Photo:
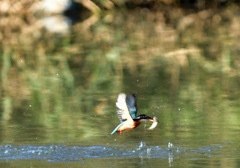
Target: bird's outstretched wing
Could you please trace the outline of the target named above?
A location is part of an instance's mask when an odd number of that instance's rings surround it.
[[[128,95],[126,98],[126,103],[131,116],[133,119],[136,118],[137,110],[136,97],[133,93],[132,95]]]
[[[118,95],[118,99],[117,100],[116,105],[119,109],[117,110],[117,114],[120,121],[122,122],[126,120],[132,121],[133,123],[133,119],[131,115],[130,114],[130,110],[129,112],[128,106],[126,102],[127,97],[126,94],[122,93]]]

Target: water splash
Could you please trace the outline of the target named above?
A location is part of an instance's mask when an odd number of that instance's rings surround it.
[[[62,161],[64,162],[69,161],[82,161],[86,158],[92,158],[115,157],[125,157],[156,158],[160,158],[167,159],[168,157],[169,162],[169,166],[172,165],[174,157],[179,154],[184,155],[191,155],[195,153],[205,153],[209,155],[213,154],[216,150],[222,148],[218,146],[208,147],[204,147],[197,149],[183,149],[179,150],[179,148],[175,147],[170,141],[166,147],[152,146],[147,146],[146,142],[141,141],[137,148],[129,149],[112,147],[100,146],[94,146],[86,147],[78,146],[56,145],[40,145],[42,146],[34,145],[13,145],[9,144],[5,145],[0,145],[0,159],[24,160],[25,159],[42,159],[47,160],[51,162]]]
[[[168,144],[168,149],[170,150],[174,147],[172,143],[170,141]]]
[[[174,156],[172,152],[174,146],[173,143],[169,142],[168,143],[168,148],[169,152],[168,155],[168,159],[169,167],[172,167],[174,158]]]
[[[140,150],[141,149],[145,147],[146,147],[146,143],[143,141],[141,141],[138,149]]]

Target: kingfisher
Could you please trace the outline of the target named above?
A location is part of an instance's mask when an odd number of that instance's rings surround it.
[[[123,93],[121,93],[120,95],[119,93],[116,104],[117,108],[117,115],[121,123],[113,130],[111,134],[113,134],[117,131],[120,135],[123,131],[133,129],[140,125],[142,121],[151,121],[155,123],[157,123],[157,119],[150,117],[144,114],[141,114],[137,116],[137,109],[138,111],[136,100],[136,96],[135,94],[127,95]]]

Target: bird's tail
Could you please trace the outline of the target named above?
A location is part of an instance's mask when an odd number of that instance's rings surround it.
[[[121,123],[112,131],[111,136],[113,134],[122,126],[123,122]]]

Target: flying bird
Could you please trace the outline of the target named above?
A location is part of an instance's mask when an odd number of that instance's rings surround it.
[[[113,130],[111,134],[113,134],[117,131],[120,135],[123,131],[133,129],[140,125],[142,121],[149,121],[153,122],[152,126],[148,129],[152,129],[151,130],[155,128],[158,122],[157,118],[155,117],[153,118],[148,116],[144,114],[141,114],[137,116],[137,110],[138,112],[136,101],[136,96],[135,94],[127,95],[123,93],[121,93],[120,95],[119,93],[117,100],[116,105],[118,109],[117,111],[117,115],[121,123]]]

